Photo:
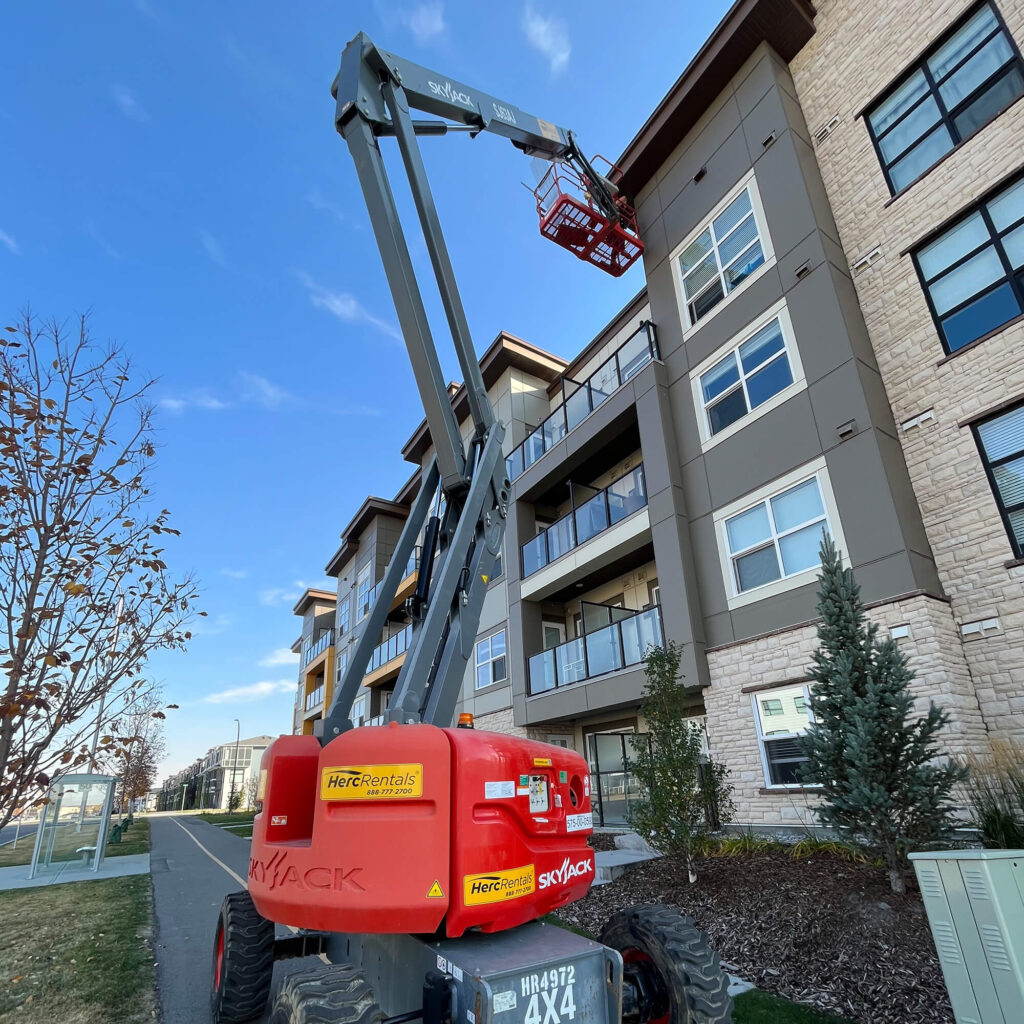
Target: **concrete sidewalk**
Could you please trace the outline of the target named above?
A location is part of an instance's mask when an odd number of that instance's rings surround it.
[[[135,854],[118,857],[106,857],[95,872],[77,863],[66,863],[45,871],[32,879],[28,879],[29,865],[22,865],[0,868],[0,890],[17,889],[100,879],[120,877],[150,873],[150,854]]]

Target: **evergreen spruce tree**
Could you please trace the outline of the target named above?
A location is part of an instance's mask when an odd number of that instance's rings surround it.
[[[702,758],[701,727],[692,721],[692,703],[680,681],[681,648],[670,641],[665,648],[653,647],[648,650],[645,665],[647,686],[641,709],[649,732],[633,737],[633,754],[627,757],[627,767],[639,784],[640,793],[629,814],[630,825],[659,852],[685,856],[690,882],[696,881],[695,857],[714,822],[717,826],[731,819],[733,808],[727,767]]]
[[[868,621],[852,570],[843,567],[833,540],[826,536],[821,547],[822,570],[819,580],[819,646],[813,657],[811,699],[814,721],[799,742],[808,759],[801,769],[802,781],[822,786],[822,802],[816,814],[823,825],[846,830],[883,855],[893,892],[906,892],[907,851],[942,838],[952,826],[950,794],[965,772],[953,762],[941,763],[937,737],[949,718],[932,703],[924,717],[914,717],[909,685],[914,675],[893,639],[878,640],[878,626]]]

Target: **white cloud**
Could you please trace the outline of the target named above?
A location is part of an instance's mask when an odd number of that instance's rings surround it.
[[[290,648],[282,647],[276,649],[268,655],[259,661],[259,665],[265,667],[273,667],[283,665],[293,665],[297,663],[299,659],[299,655],[291,651]]]
[[[112,85],[110,89],[111,97],[123,115],[130,119],[142,122],[148,122],[151,118],[132,90],[120,85]]]
[[[228,269],[228,264],[222,247],[218,240],[206,231],[200,228],[199,233],[200,241],[207,255],[212,262],[221,268]]]
[[[445,31],[444,11],[442,2],[427,0],[409,9],[397,11],[396,16],[398,21],[411,30],[418,45],[425,45]]]
[[[3,230],[0,230],[0,244],[3,244],[13,255],[20,255],[20,248],[14,238]]]
[[[318,187],[313,187],[306,193],[305,198],[308,203],[315,209],[331,213],[336,218],[341,222],[347,222],[346,214],[342,208],[325,197]]]
[[[114,248],[103,235],[99,232],[94,223],[90,222],[87,226],[87,230],[89,234],[98,245],[112,258],[121,259],[123,254]]]
[[[273,384],[264,377],[244,371],[239,374],[242,387],[241,395],[243,400],[253,402],[269,409],[275,409],[291,399],[292,395],[285,390]]]
[[[297,275],[307,289],[313,306],[327,311],[344,323],[367,323],[391,338],[401,341],[401,333],[395,325],[368,312],[356,298],[349,293],[331,290],[319,284],[303,271]]]
[[[229,578],[239,580],[246,578],[246,572],[241,570],[236,570],[224,568],[218,571],[220,574]]]
[[[524,10],[522,26],[529,43],[548,60],[552,74],[557,74],[565,70],[568,64],[571,52],[571,45],[566,22],[554,16],[544,15],[535,9],[528,3]]]
[[[187,408],[192,407],[212,411],[220,411],[231,407],[232,403],[217,397],[204,389],[196,389],[182,396],[166,396],[158,400],[158,406],[173,414],[180,414]]]
[[[207,695],[203,698],[204,702],[214,704],[239,703],[256,701],[280,693],[287,693],[293,691],[297,685],[296,680],[278,680],[274,681],[262,681],[225,690]]]
[[[260,604],[271,606],[296,603],[306,589],[324,590],[332,592],[336,589],[336,581],[324,579],[317,581],[295,580],[288,586],[266,587],[259,590],[257,596]]]

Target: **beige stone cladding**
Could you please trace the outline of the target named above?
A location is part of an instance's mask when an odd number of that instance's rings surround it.
[[[897,5],[888,0],[818,0],[815,35],[792,62],[791,69],[812,134],[832,123],[832,130],[816,144],[817,158],[897,425],[929,413],[919,425],[898,431],[937,567],[958,625],[998,618],[983,635],[963,646],[986,721],[993,733],[1024,735],[1024,567],[1011,565],[1014,557],[970,429],[963,421],[1024,395],[1024,323],[1012,324],[999,333],[946,359],[910,256],[901,254],[1024,165],[1024,101],[1017,101],[894,199],[890,195],[863,118],[857,116],[973,4],[967,0],[905,0]],[[1024,41],[1024,1],[995,0],[1019,49]],[[877,250],[866,267],[857,264]]]
[[[525,728],[515,725],[512,708],[510,707],[497,711],[475,716],[474,723],[475,728],[515,736],[524,737],[528,734]]]
[[[808,681],[808,671],[817,642],[815,623],[707,651],[712,684],[704,693],[711,756],[729,765],[733,785],[737,824],[793,825],[811,822],[813,794],[791,789],[767,789],[758,745],[752,695],[772,692],[770,688]],[[919,712],[931,701],[947,710],[951,718],[941,740],[946,753],[957,754],[986,747],[985,727],[947,601],[920,594],[872,607],[868,613],[884,635],[894,627],[907,626],[908,636],[898,641],[916,675],[912,686]]]

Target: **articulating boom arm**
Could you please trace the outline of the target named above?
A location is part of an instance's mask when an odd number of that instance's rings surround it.
[[[572,133],[527,114],[517,108],[375,47],[362,33],[346,46],[332,92],[336,100],[336,127],[348,144],[362,189],[418,387],[435,451],[354,653],[321,726],[323,742],[352,727],[349,714],[417,540],[425,532],[417,597],[412,603],[412,637],[388,712],[388,721],[450,724],[473,647],[487,584],[501,546],[509,493],[502,450],[505,427],[496,418],[485,387],[415,135],[445,133],[451,129],[492,132],[505,137],[527,154],[568,162],[584,169],[602,208],[616,217],[615,186],[594,173],[577,148]],[[399,146],[465,385],[474,433],[465,445],[452,407],[377,140],[394,135]],[[443,520],[431,515],[431,500],[438,485],[445,499]],[[413,122],[410,107],[448,119],[440,122]],[[431,577],[435,549],[439,560]]]

